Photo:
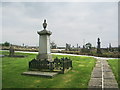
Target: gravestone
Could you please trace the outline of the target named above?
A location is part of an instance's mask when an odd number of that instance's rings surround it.
[[[79,47],[77,43],[77,52],[79,49]]]
[[[110,42],[109,45],[109,51],[112,52],[112,47]]]
[[[12,56],[10,57],[14,56],[14,51],[15,51],[13,46],[11,44],[9,51],[9,56]]]
[[[57,45],[53,42],[49,43],[51,44],[51,48],[53,49],[57,49]]]
[[[71,49],[71,44],[67,44],[66,42],[66,49],[65,47],[66,51],[70,51]]]
[[[101,52],[101,48],[100,43],[101,45],[100,38],[96,39],[98,40],[97,45],[97,54],[103,54]]]
[[[9,49],[9,55],[5,55],[5,56],[10,57],[18,57],[23,58],[27,56],[22,55],[15,55],[15,50],[13,46],[11,45]]]

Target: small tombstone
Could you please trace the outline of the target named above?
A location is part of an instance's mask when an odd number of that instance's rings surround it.
[[[66,51],[70,51],[71,49],[71,44],[67,44],[66,42]]]
[[[22,55],[15,55],[15,50],[13,46],[11,44],[9,51],[9,55],[6,56],[11,57],[18,57],[23,58],[27,56]]]
[[[77,43],[77,52],[79,49],[79,47]]]
[[[9,52],[9,56],[14,56],[14,51],[15,51],[13,46],[10,46]]]

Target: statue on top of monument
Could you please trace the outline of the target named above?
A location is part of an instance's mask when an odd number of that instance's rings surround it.
[[[45,30],[47,26],[46,19],[44,19],[43,27],[44,29]]]
[[[98,38],[98,42],[100,42],[100,38]]]

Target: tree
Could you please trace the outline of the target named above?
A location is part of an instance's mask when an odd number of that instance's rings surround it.
[[[85,48],[90,50],[92,48],[92,44],[91,43],[87,43],[85,46]]]
[[[1,45],[3,46],[10,46],[10,43],[6,41],[6,42]]]
[[[85,46],[85,51],[86,53],[90,53],[92,46],[92,44],[90,43],[86,43]]]

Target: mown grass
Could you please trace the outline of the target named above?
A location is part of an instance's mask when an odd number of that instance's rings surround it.
[[[88,57],[73,56],[53,55],[53,58],[57,57],[61,58],[62,57],[70,57],[73,62],[73,69],[68,72],[64,74],[60,74],[51,79],[47,78],[38,77],[34,76],[29,76],[21,75],[21,73],[27,71],[28,69],[28,62],[32,60],[32,59],[36,57],[36,54],[16,53],[19,54],[28,56],[24,58],[4,57],[2,59],[2,76],[3,74],[2,80],[2,84],[3,88],[87,88],[88,86],[88,82],[89,82],[92,70],[95,65],[96,60],[94,58]],[[3,52],[3,54],[8,54],[8,52]]]
[[[120,59],[112,59],[108,60],[108,63],[111,67],[116,79],[118,83],[119,89],[120,87],[120,65],[119,67],[120,63]]]
[[[2,58],[0,58],[0,89],[2,89]],[[0,52],[0,56],[2,53],[3,52]]]

